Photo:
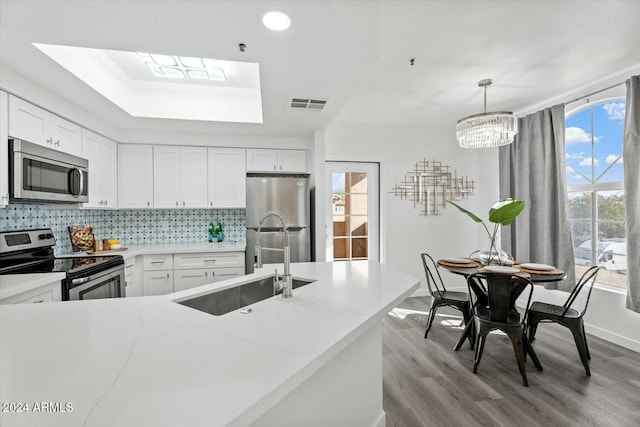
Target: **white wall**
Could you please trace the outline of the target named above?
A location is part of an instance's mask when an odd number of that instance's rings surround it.
[[[472,251],[488,245],[488,238],[481,225],[476,223],[453,207],[447,207],[440,216],[422,216],[409,200],[402,200],[389,193],[393,186],[403,180],[406,172],[411,171],[416,162],[424,159],[440,161],[457,171],[458,176],[463,175],[475,180],[477,185],[475,194],[461,204],[483,218],[487,218],[489,208],[498,198],[497,149],[481,150],[466,150],[459,148],[455,135],[455,124],[445,128],[430,128],[383,126],[364,124],[349,124],[336,122],[325,133],[326,160],[372,161],[380,163],[382,250],[382,262],[420,279],[422,283],[421,294],[425,285],[424,271],[419,257],[421,252],[430,253],[434,258],[467,255]],[[460,278],[450,275],[445,278],[450,282],[459,282]]]
[[[459,174],[478,180],[477,193],[462,204],[470,210],[486,220],[489,207],[498,199],[498,163],[496,150],[465,150],[458,148],[455,138],[454,127],[443,129],[434,129],[335,123],[325,132],[326,160],[367,160],[381,162],[381,204],[382,240],[384,257],[382,261],[421,280],[421,289],[414,295],[424,295],[425,279],[419,257],[420,252],[426,251],[436,258],[464,255],[486,244],[487,240],[481,225],[475,223],[452,207],[448,207],[441,216],[420,216],[410,202],[389,194],[390,190],[419,159],[439,160],[457,170]],[[625,292],[597,287],[593,292],[585,320],[587,332],[640,353],[640,315],[625,308]],[[568,296],[564,292],[547,290],[537,285],[532,299],[562,304]],[[463,290],[467,286],[460,277],[445,273],[444,279],[450,286]]]

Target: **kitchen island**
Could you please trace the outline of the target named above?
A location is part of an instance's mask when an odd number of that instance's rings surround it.
[[[314,425],[383,426],[382,389],[381,318],[392,308],[418,288],[418,280],[379,263],[356,260],[352,262],[291,264],[293,277],[310,279],[314,282],[294,290],[292,299],[273,297],[251,305],[252,313],[244,314],[239,310],[217,317],[176,303],[186,298],[228,288],[272,274],[273,265],[253,274],[163,296],[2,306],[0,312],[0,398],[3,403],[13,403],[12,412],[0,412],[0,424],[7,427],[28,425],[93,426],[231,426]],[[30,412],[15,412],[21,405]]]

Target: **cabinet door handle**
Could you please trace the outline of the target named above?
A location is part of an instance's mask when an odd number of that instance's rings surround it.
[[[53,145],[53,138],[48,138],[46,141],[48,145]]]
[[[274,163],[273,168],[275,171],[277,168],[277,167]]]
[[[213,206],[213,202],[211,200],[210,202],[210,206],[212,207]],[[4,197],[4,196],[3,195],[3,197]]]
[[[186,205],[186,203],[184,200],[183,202],[183,207],[187,206]]]
[[[280,165],[279,169],[282,170],[282,165]]]
[[[148,208],[150,205],[150,201],[148,201],[147,204]]]
[[[165,261],[152,261],[149,263],[154,264],[164,264]]]
[[[216,262],[216,259],[205,259],[202,261],[207,262]]]
[[[166,278],[169,279],[170,275],[169,273],[166,273]]]
[[[176,207],[178,207],[178,201],[176,201]]]
[[[205,277],[208,277],[208,273],[209,272],[205,271]]]
[[[33,303],[42,303],[45,301],[41,300],[37,300],[39,301],[33,301]]]
[[[58,147],[60,146],[60,140],[56,140],[55,146]]]

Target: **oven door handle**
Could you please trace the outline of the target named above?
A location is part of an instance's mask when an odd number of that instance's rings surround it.
[[[79,285],[87,283],[97,279],[105,279],[117,276],[121,274],[124,275],[124,264],[122,264],[107,270],[96,273],[91,276],[82,277],[70,280],[72,285]]]
[[[90,278],[92,277],[82,277],[84,278],[72,279],[71,283],[74,285],[78,285],[86,283],[93,279]]]

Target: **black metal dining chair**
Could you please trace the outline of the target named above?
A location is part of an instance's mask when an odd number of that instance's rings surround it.
[[[596,266],[591,266],[581,277],[563,305],[556,305],[537,301],[531,304],[528,313],[527,328],[529,341],[534,341],[539,322],[550,322],[557,323],[566,327],[570,330],[574,338],[580,358],[585,369],[586,375],[590,377],[590,371],[589,364],[590,356],[584,326],[583,317],[587,309],[594,283],[595,283],[600,268]],[[581,311],[576,310],[573,306],[579,296],[585,287],[589,288],[586,299]]]
[[[428,289],[431,296],[431,304],[424,337],[426,340],[433,322],[437,308],[441,306],[447,306],[455,308],[461,311],[463,316],[465,327],[469,325],[471,321],[471,311],[468,294],[466,292],[448,291],[445,286],[436,263],[431,256],[426,253],[422,253],[421,256],[426,277]],[[473,336],[469,336],[469,340],[472,351],[474,347],[474,341]]]
[[[476,334],[476,345],[473,371],[475,375],[481,360],[488,334],[493,330],[499,330],[505,333],[511,340],[516,361],[525,386],[528,386],[526,371],[526,355],[530,353],[533,363],[539,371],[543,369],[525,333],[525,322],[533,291],[533,284],[527,277],[497,273],[486,273],[480,274],[476,273],[467,278]],[[528,287],[529,292],[523,316],[517,309],[515,301]],[[478,290],[475,284],[480,281],[485,277],[487,288],[486,303],[482,302],[483,294],[477,294]]]

